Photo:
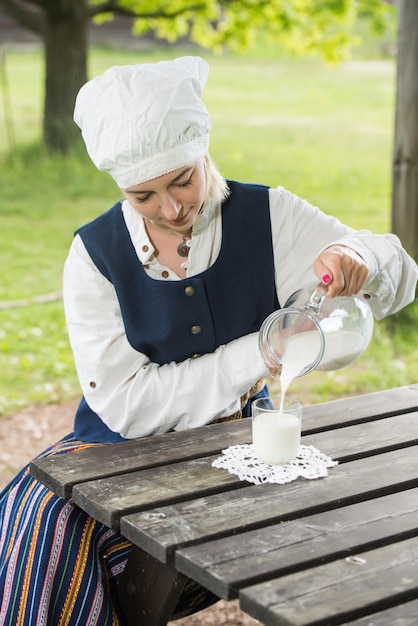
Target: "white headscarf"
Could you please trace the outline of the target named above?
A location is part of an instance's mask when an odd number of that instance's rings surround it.
[[[120,188],[125,189],[168,173],[194,162],[208,151],[211,122],[210,116],[201,98],[208,74],[208,64],[201,57],[188,56],[155,63],[112,67],[103,74],[86,83],[80,90],[76,100],[74,120],[81,129],[88,153],[98,169],[109,173]]]

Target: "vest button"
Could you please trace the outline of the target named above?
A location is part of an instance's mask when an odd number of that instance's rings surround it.
[[[193,354],[191,358],[194,359],[196,359],[200,357],[202,355],[198,353],[194,353],[196,354]]]
[[[187,286],[185,289],[185,294],[188,296],[193,296],[195,292],[195,290],[193,286]]]
[[[191,333],[195,335],[200,333],[201,331],[201,327],[198,325],[193,325],[191,329]]]
[[[163,278],[168,278],[169,274],[169,272],[165,270],[161,272],[161,274]]]

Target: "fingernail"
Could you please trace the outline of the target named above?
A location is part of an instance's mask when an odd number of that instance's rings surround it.
[[[331,278],[329,274],[324,274],[322,278],[323,283],[327,284],[330,280],[330,278]]]

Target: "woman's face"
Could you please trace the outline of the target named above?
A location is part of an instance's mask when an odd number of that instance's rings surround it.
[[[181,234],[189,233],[203,204],[206,194],[206,180],[203,157],[196,162],[147,182],[122,190],[127,200],[144,219],[152,221],[155,226]]]

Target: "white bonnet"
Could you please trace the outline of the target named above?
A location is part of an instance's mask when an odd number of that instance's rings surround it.
[[[81,129],[88,153],[98,169],[109,172],[120,188],[125,189],[168,173],[195,161],[208,152],[211,118],[201,98],[208,74],[208,64],[202,58],[195,56],[185,56],[171,61],[112,67],[104,73],[86,83],[79,91],[75,105],[74,120]]]

